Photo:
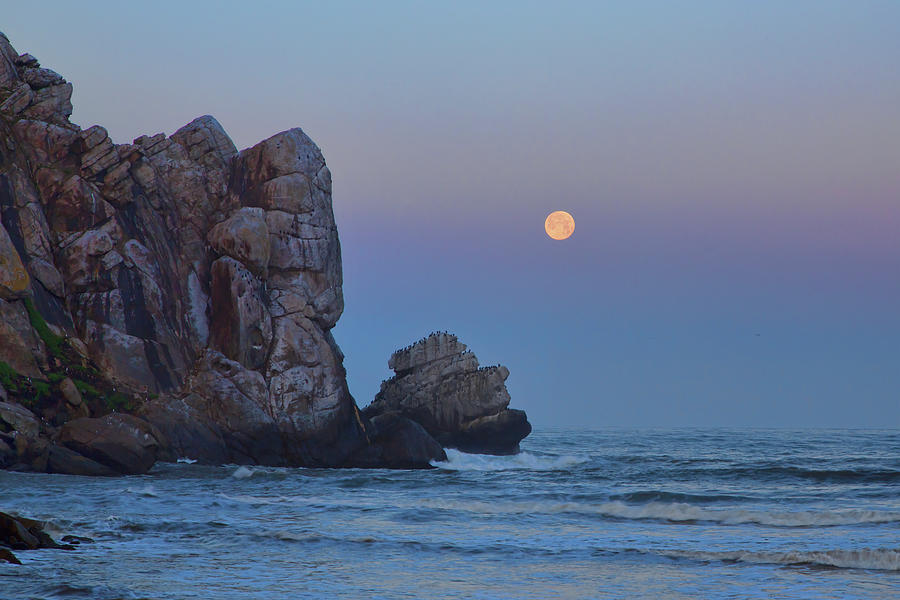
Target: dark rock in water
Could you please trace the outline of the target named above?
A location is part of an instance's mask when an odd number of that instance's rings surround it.
[[[0,544],[2,544],[16,550],[35,549],[40,547],[40,542],[36,536],[29,531],[27,526],[16,518],[4,513],[0,513]]]
[[[7,548],[0,547],[0,561],[7,562],[13,564],[22,565],[21,561]]]
[[[144,474],[154,465],[163,436],[144,420],[132,415],[113,413],[101,418],[83,418],[68,422],[60,430],[59,441],[63,446],[121,474]],[[64,461],[65,457],[60,456],[60,463]]]
[[[389,360],[389,367],[395,371],[395,376],[384,382],[374,401],[361,412],[369,419],[388,412],[396,412],[422,425],[428,433],[444,446],[458,448],[472,453],[512,454],[518,451],[520,441],[532,431],[523,411],[507,409],[510,397],[504,383],[510,372],[503,366],[480,367],[475,355],[452,334],[434,333],[410,346],[394,353]]]
[[[364,467],[414,469],[431,468],[431,461],[446,461],[447,457],[442,447],[421,425],[395,412],[375,416],[369,422],[367,432],[371,443],[349,461],[350,465]]]
[[[464,424],[460,430],[448,436],[448,442],[463,451],[472,453],[503,454],[513,454],[519,451],[519,442],[531,433],[532,429],[524,411],[516,409],[508,409],[499,413],[479,418]]]
[[[61,541],[68,544],[77,545],[84,543],[94,543],[93,539],[88,537],[72,535],[64,535],[61,539]]]
[[[43,522],[15,516],[0,512],[0,551],[2,551],[4,546],[12,550],[31,550],[43,548],[72,550],[73,546],[65,544],[57,544],[44,530]],[[5,560],[19,564],[18,559],[11,553],[4,554],[0,553],[0,560]]]

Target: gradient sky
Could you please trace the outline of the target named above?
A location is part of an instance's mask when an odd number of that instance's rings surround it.
[[[334,208],[343,245],[346,311],[334,333],[346,357],[351,392],[362,407],[375,395],[392,351],[434,330],[454,331],[485,364],[507,364],[513,407],[526,409],[534,426],[837,426],[900,427],[900,2],[769,2],[382,2],[374,3],[68,2],[14,3],[3,8],[1,28],[19,52],[29,52],[75,84],[73,121],[85,127],[100,122],[118,142],[177,128],[202,114],[214,114],[241,149],[289,127],[300,126],[320,145],[334,176]],[[541,231],[545,215],[561,208],[575,215],[576,233],[566,242],[553,242]]]

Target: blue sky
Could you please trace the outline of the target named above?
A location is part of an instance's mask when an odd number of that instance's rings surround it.
[[[5,7],[2,28],[19,52],[30,52],[75,83],[73,122],[104,125],[118,142],[161,131],[170,133],[200,114],[214,114],[241,148],[298,125],[319,144],[333,173],[335,212],[343,245],[346,311],[334,334],[345,353],[351,391],[362,406],[375,395],[392,351],[434,330],[454,331],[487,364],[507,364],[513,407],[525,408],[535,426],[900,426],[900,17],[897,2],[547,2],[373,3],[53,2]],[[575,236],[553,243],[541,232],[544,216],[561,208],[576,216]]]

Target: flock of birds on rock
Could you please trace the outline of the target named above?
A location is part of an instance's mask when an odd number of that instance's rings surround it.
[[[445,336],[452,337],[455,341],[458,337],[446,331],[434,331],[414,343],[410,344],[405,347],[395,351],[394,354],[407,351],[431,338],[438,336]]]

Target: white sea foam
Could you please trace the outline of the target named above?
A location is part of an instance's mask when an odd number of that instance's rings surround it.
[[[814,565],[843,568],[900,571],[900,550],[886,549],[861,549],[853,550],[803,551],[781,552],[689,552],[675,551],[662,553],[668,556],[679,558],[688,558],[707,561],[731,561],[761,564]]]
[[[521,452],[514,455],[500,456],[465,453],[455,449],[445,449],[448,461],[433,461],[432,465],[441,469],[461,471],[493,471],[516,470],[532,470],[541,471],[564,470],[587,461],[587,457],[565,456],[552,457],[535,455],[527,452]]]
[[[232,477],[239,479],[244,479],[252,477],[253,475],[257,473],[256,469],[249,468],[245,466],[240,466],[232,473]]]
[[[184,457],[177,459],[177,463],[182,464],[193,464],[197,462],[197,460]]]

